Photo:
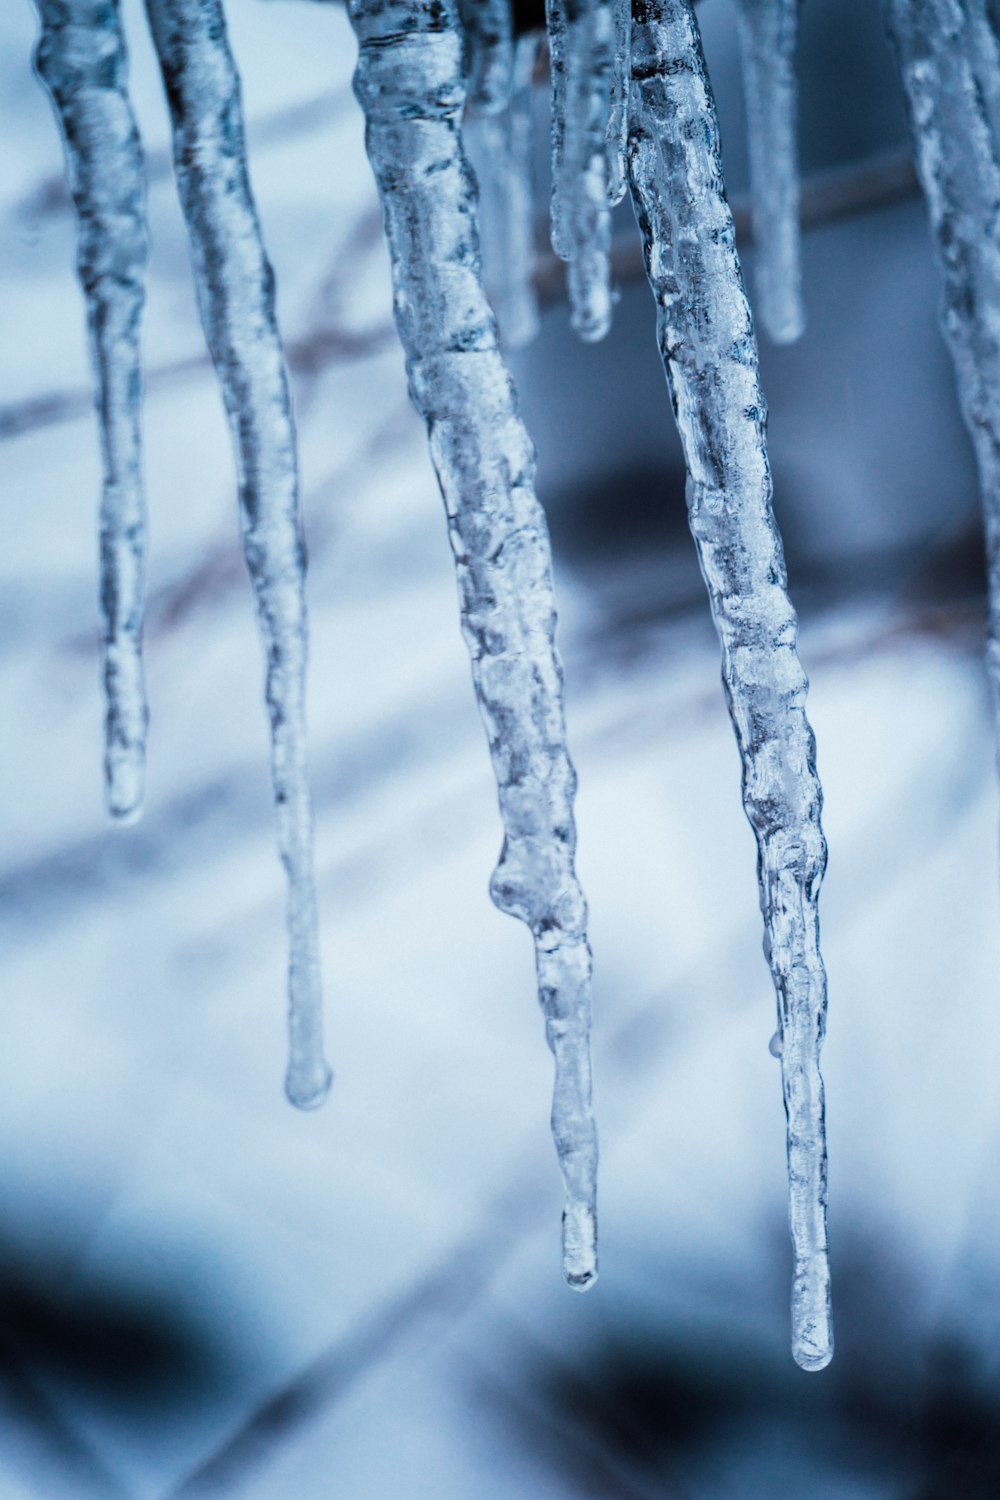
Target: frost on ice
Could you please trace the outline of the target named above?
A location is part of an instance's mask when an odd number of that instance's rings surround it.
[[[781,543],[771,506],[771,479],[765,443],[765,405],[759,382],[755,337],[736,252],[733,224],[723,187],[714,105],[704,66],[698,27],[688,0],[641,0],[633,31],[629,168],[634,202],[643,237],[648,275],[658,308],[658,338],[687,463],[689,519],[722,648],[724,685],[743,764],[743,801],[758,843],[758,869],[767,954],[777,992],[780,1060],[788,1125],[789,1208],[794,1257],[792,1308],[794,1358],[807,1370],[825,1367],[833,1354],[826,1224],[827,1182],[823,1085],[818,1065],[826,1014],[826,980],[819,949],[817,897],[826,862],[813,734],[805,715],[806,679],[796,654],[796,619],[787,595]]]
[[[147,243],[144,170],[141,149],[127,91],[127,57],[117,0],[82,0],[70,7],[62,0],[36,0],[42,29],[35,56],[36,69],[52,96],[65,142],[69,184],[79,224],[78,271],[86,302],[103,462],[103,492],[100,519],[100,581],[102,665],[106,704],[105,737],[105,785],[108,810],[115,819],[128,823],[140,815],[143,801],[147,715],[142,659],[146,510],[142,476],[140,327],[144,304]]]
[[[271,727],[272,773],[281,854],[287,877],[289,1023],[290,1049],[286,1088],[290,1102],[304,1109],[320,1104],[328,1092],[332,1076],[323,1056],[321,979],[313,856],[312,815],[307,770],[305,706],[307,623],[304,589],[305,557],[300,524],[296,441],[287,378],[274,307],[274,276],[263,246],[247,174],[239,82],[228,44],[221,0],[145,0],[171,114],[175,171],[188,230],[203,327],[222,389],[236,453],[246,563],[253,584],[266,658],[266,698]]]
[[[801,299],[799,185],[796,137],[797,109],[797,84],[795,66],[799,0],[737,0],[752,191],[752,214],[755,249],[755,311],[767,335],[777,344],[791,343],[801,335],[805,323]]]
[[[360,44],[355,89],[367,119],[366,147],[379,189],[393,268],[396,316],[414,403],[425,421],[446,510],[459,583],[462,623],[498,786],[505,841],[490,891],[497,906],[527,923],[534,937],[539,995],[556,1070],[551,1125],[564,1181],[563,1264],[566,1282],[582,1291],[597,1278],[595,1188],[597,1145],[592,1112],[589,1050],[591,958],[586,932],[586,905],[575,872],[574,771],[566,748],[561,667],[554,645],[555,619],[547,529],[533,486],[534,451],[519,415],[513,386],[498,351],[495,321],[482,289],[474,185],[462,147],[460,124],[465,101],[461,33],[449,0],[350,0],[349,13]]]
[[[960,403],[976,452],[986,531],[989,587],[987,656],[997,716],[1000,722],[1000,242],[997,234],[1000,209],[1000,136],[1000,67],[996,37],[982,0],[886,0],[886,13],[901,69],[917,165],[944,280],[943,327],[953,360]]]

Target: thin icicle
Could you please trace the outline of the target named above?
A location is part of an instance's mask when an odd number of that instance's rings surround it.
[[[615,41],[615,20],[611,0],[546,0],[552,81],[552,168],[551,239],[554,252],[567,263],[571,326],[588,343],[603,338],[610,328],[613,301],[610,278],[611,204],[615,176],[609,164],[609,133],[612,121],[613,64]]]
[[[597,1148],[592,1112],[589,1049],[591,957],[586,935],[586,906],[574,869],[574,771],[566,748],[561,668],[554,644],[555,617],[547,530],[533,487],[534,450],[521,421],[513,385],[498,352],[495,322],[482,290],[474,182],[463,153],[459,124],[464,104],[460,37],[451,0],[350,0],[349,13],[361,47],[354,88],[367,118],[366,145],[381,197],[393,269],[397,325],[405,353],[412,399],[425,421],[447,513],[459,584],[463,631],[471,656],[475,688],[490,745],[506,837],[490,891],[498,908],[525,921],[534,937],[540,1001],[556,1068],[551,1124],[564,1181],[563,1266],[567,1283],[582,1291],[596,1279],[595,1183]]]
[[[281,854],[288,881],[290,1055],[285,1089],[292,1104],[311,1109],[325,1098],[332,1078],[322,1050],[322,1001],[305,720],[307,621],[304,588],[305,555],[300,526],[296,443],[286,374],[274,308],[274,277],[262,243],[247,174],[238,77],[229,48],[220,0],[145,0],[171,111],[175,168],[189,234],[203,327],[222,390],[236,449],[246,562],[254,588],[266,655],[266,698],[270,716],[273,780]]]
[[[1000,219],[1000,159],[984,103],[990,92],[1000,98],[1000,76],[982,76],[988,67],[998,68],[996,49],[984,49],[969,16],[969,7],[953,0],[886,0],[886,12],[902,75],[916,159],[944,281],[943,328],[952,355],[961,407],[976,451],[986,531],[989,583],[987,656],[1000,735]]]
[[[756,836],[765,944],[777,993],[783,1087],[788,1123],[789,1205],[795,1263],[792,1297],[793,1355],[803,1368],[820,1369],[832,1356],[826,1225],[827,1177],[823,1086],[817,1058],[825,1030],[826,982],[819,950],[817,896],[826,861],[813,736],[805,714],[806,679],[796,654],[796,619],[787,595],[781,544],[771,507],[771,480],[765,444],[765,406],[759,383],[756,346],[722,180],[716,120],[696,22],[688,0],[645,0],[635,13],[629,163],[634,204],[643,235],[649,280],[658,306],[658,338],[688,467],[689,518],[722,647],[724,685],[742,759],[744,806]]]
[[[775,344],[789,344],[800,337],[805,327],[801,296],[800,240],[800,188],[798,167],[796,54],[799,0],[737,0],[743,81],[745,95],[752,196],[752,215],[755,251],[755,311],[760,325]]]
[[[490,115],[503,111],[509,103],[513,79],[514,47],[512,0],[459,0],[461,17],[465,39],[469,106],[480,113]]]
[[[144,791],[147,712],[142,661],[146,512],[142,477],[140,335],[147,256],[145,181],[141,148],[127,90],[127,56],[117,0],[36,0],[43,28],[35,55],[36,69],[52,96],[65,141],[69,184],[79,223],[78,272],[86,300],[103,459],[103,491],[100,521],[100,580],[102,668],[106,702],[104,773],[108,811],[122,824],[141,815]]]
[[[535,234],[533,151],[533,74],[538,51],[538,37],[526,34],[516,43],[511,94],[508,106],[502,113],[474,117],[467,122],[483,170],[477,172],[480,184],[480,219],[486,284],[504,345],[511,348],[523,347],[536,336],[539,326],[539,306],[534,282]]]
[[[609,201],[613,207],[622,201],[628,189],[627,152],[628,124],[628,100],[631,68],[630,64],[632,9],[632,0],[612,0],[613,14],[613,68],[607,136]]]

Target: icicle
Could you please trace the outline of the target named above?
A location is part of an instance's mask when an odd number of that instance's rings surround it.
[[[468,104],[478,112],[489,115],[501,112],[507,107],[511,95],[514,61],[514,48],[512,0],[459,0],[467,55],[468,89]]]
[[[901,69],[917,163],[944,280],[943,328],[954,364],[960,402],[976,453],[987,537],[989,592],[987,656],[1000,734],[1000,241],[997,236],[1000,207],[1000,164],[997,143],[986,115],[985,97],[1000,97],[1000,76],[976,78],[998,64],[996,50],[982,47],[982,33],[969,23],[969,7],[950,0],[886,0],[886,13]]]
[[[797,117],[797,87],[795,65],[799,0],[737,0],[752,193],[752,216],[755,250],[755,310],[760,324],[774,344],[789,344],[800,337],[805,327],[801,296],[800,242],[800,194],[796,137]]]
[[[312,1108],[324,1100],[332,1080],[322,1052],[321,979],[312,844],[312,818],[306,764],[305,689],[307,622],[304,589],[305,554],[300,529],[296,443],[286,374],[275,316],[273,274],[264,250],[247,175],[238,77],[229,48],[220,0],[145,0],[171,111],[175,168],[190,239],[203,326],[220,382],[236,449],[246,562],[253,583],[266,654],[266,695],[271,727],[273,780],[281,853],[288,880],[290,1058],[285,1088],[291,1102],[301,1108]]]
[[[525,921],[534,937],[540,1001],[555,1062],[552,1128],[564,1181],[563,1264],[567,1283],[582,1291],[596,1279],[596,1136],[591,1110],[589,1044],[591,957],[586,935],[586,905],[574,870],[573,769],[565,744],[561,668],[554,646],[555,619],[547,531],[533,487],[534,451],[519,416],[514,388],[498,352],[494,320],[482,291],[474,183],[464,157],[459,127],[464,101],[460,37],[451,0],[349,0],[349,13],[361,47],[354,88],[366,115],[368,152],[381,197],[393,269],[397,325],[406,357],[412,399],[428,426],[431,451],[444,498],[459,582],[463,628],[496,775],[505,838],[490,894],[500,909]]]
[[[539,307],[534,283],[535,233],[533,175],[532,79],[538,51],[538,38],[527,34],[516,42],[510,100],[504,112],[471,118],[465,129],[472,128],[483,169],[480,175],[480,214],[486,283],[505,346],[516,348],[530,343],[539,329]]]
[[[786,593],[781,544],[771,507],[771,480],[765,444],[765,406],[759,383],[755,341],[721,175],[716,119],[696,22],[688,0],[641,0],[634,23],[629,164],[634,204],[644,239],[647,270],[658,308],[658,338],[687,462],[689,518],[722,647],[724,685],[743,764],[743,801],[758,842],[758,868],[767,953],[777,993],[781,1064],[788,1130],[790,1224],[795,1257],[792,1308],[794,1358],[806,1369],[822,1369],[832,1356],[826,1229],[827,1178],[823,1086],[817,1058],[825,1030],[826,984],[819,948],[817,896],[826,861],[813,735],[805,715],[806,679],[796,655],[796,619]]]
[[[102,666],[106,700],[105,781],[108,812],[125,824],[140,816],[143,801],[147,715],[142,658],[146,510],[142,479],[140,420],[141,390],[139,335],[144,302],[147,241],[144,174],[141,148],[127,92],[127,56],[117,0],[36,0],[43,28],[35,56],[36,68],[52,96],[65,140],[70,188],[79,223],[78,274],[85,293],[102,444],[103,490],[100,524]]]
[[[607,135],[609,202],[616,206],[624,198],[628,188],[627,151],[632,9],[632,0],[613,0],[613,70]]]
[[[610,278],[611,203],[616,180],[609,164],[609,133],[612,127],[613,53],[616,37],[611,0],[546,0],[552,79],[552,245],[556,254],[568,263],[568,284],[571,324],[582,339],[589,342],[603,338],[610,328],[612,305]]]

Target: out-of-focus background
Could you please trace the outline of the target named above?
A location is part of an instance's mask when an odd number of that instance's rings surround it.
[[[138,0],[125,0],[135,98],[150,159],[153,248],[147,327],[146,463],[151,520],[147,662],[152,712],[148,811],[134,829],[109,829],[102,814],[95,592],[98,451],[60,145],[48,100],[30,72],[34,14],[24,0],[0,12],[0,460],[3,492],[0,611],[0,1498],[237,1497],[704,1500],[993,1500],[1000,1491],[1000,1256],[997,804],[983,642],[982,557],[973,466],[937,324],[938,289],[922,204],[909,187],[901,99],[876,9],[860,0],[811,0],[802,13],[802,159],[818,209],[803,246],[809,330],[794,349],[762,351],[773,464],[826,792],[831,861],[822,904],[831,1000],[826,1052],[837,1355],[827,1372],[806,1376],[789,1360],[783,1116],[754,866],[711,626],[685,525],[682,474],[644,281],[626,280],[611,337],[597,348],[575,343],[560,298],[548,302],[538,343],[512,357],[553,530],[584,879],[596,959],[594,1062],[602,1148],[600,1285],[581,1299],[560,1284],[558,1180],[547,1129],[550,1063],[534,998],[531,941],[486,898],[500,833],[485,743],[473,703],[441,508],[392,329],[387,266],[350,78],[355,51],[340,7],[230,0],[231,37],[244,78],[254,188],[277,277],[301,438],[313,626],[311,720],[333,1094],[323,1111],[303,1117],[283,1102],[283,887],[273,845],[259,643],[241,560],[231,452],[199,327],[168,157],[166,114]],[[747,192],[742,102],[730,4],[699,6],[734,200]],[[845,214],[835,206],[875,161],[876,188]]]

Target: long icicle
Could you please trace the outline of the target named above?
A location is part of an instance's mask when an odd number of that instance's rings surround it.
[[[86,302],[102,446],[103,488],[100,521],[100,582],[102,671],[106,701],[104,774],[107,807],[114,819],[127,824],[141,815],[144,792],[147,713],[142,657],[146,522],[146,507],[142,476],[140,333],[148,253],[144,170],[141,147],[127,91],[127,55],[117,0],[37,0],[42,29],[35,57],[36,70],[51,94],[65,141],[69,183],[79,225],[78,271]]]
[[[976,76],[997,65],[997,47],[984,47],[977,26],[969,24],[970,7],[949,0],[886,0],[886,13],[903,80],[918,172],[923,189],[944,282],[943,330],[952,356],[961,408],[975,448],[985,523],[989,588],[987,660],[1000,739],[1000,239],[996,228],[1000,201],[1000,147],[986,114],[990,99],[1000,98],[1000,76]],[[978,16],[979,26],[990,25],[986,15]]]
[[[555,616],[547,529],[533,486],[534,450],[521,420],[513,386],[498,351],[495,321],[482,291],[474,182],[463,152],[459,125],[465,100],[458,23],[451,0],[349,0],[349,12],[360,46],[354,89],[365,113],[368,154],[380,193],[393,270],[397,326],[405,353],[412,399],[427,425],[431,450],[446,508],[459,585],[463,629],[496,776],[505,837],[490,893],[498,908],[526,922],[534,937],[539,997],[556,1066],[551,1124],[564,1183],[563,1268],[568,1285],[582,1291],[596,1280],[596,1134],[592,1115],[589,1048],[591,959],[586,933],[586,905],[574,870],[575,832],[572,807],[576,778],[566,747],[561,667],[554,645]]]
[[[304,589],[305,555],[300,522],[296,442],[286,373],[274,307],[274,277],[263,246],[247,174],[238,77],[228,44],[221,0],[145,0],[172,117],[175,171],[189,233],[203,327],[222,390],[236,450],[246,563],[253,584],[266,655],[266,699],[270,717],[273,783],[281,854],[287,877],[289,1033],[290,1049],[285,1089],[292,1104],[312,1109],[326,1097],[332,1078],[323,1054],[321,982],[305,719],[307,620]]]
[[[569,265],[567,274],[571,324],[583,341],[592,342],[603,338],[610,328],[613,305],[610,280],[611,202],[617,185],[610,157],[609,131],[613,129],[615,18],[611,0],[546,0],[552,83],[552,169],[551,240],[554,252]]]
[[[775,344],[789,344],[801,336],[805,323],[801,295],[800,239],[800,190],[797,143],[797,102],[796,55],[799,0],[738,0],[737,6],[750,164],[755,262],[755,315],[768,336]]]
[[[826,1014],[826,980],[819,949],[817,897],[826,862],[814,740],[805,712],[807,681],[796,654],[796,618],[787,595],[781,543],[771,506],[771,479],[765,443],[766,410],[758,376],[756,341],[735,247],[734,229],[723,186],[715,112],[693,11],[687,0],[640,0],[635,9],[629,162],[633,199],[643,238],[648,275],[658,308],[658,339],[687,463],[689,519],[722,648],[723,681],[742,760],[744,806],[758,842],[758,872],[767,954],[776,989],[783,1088],[788,1125],[789,1211],[793,1246],[792,1351],[801,1367],[818,1370],[829,1362],[833,1351],[826,1230],[827,1174],[823,1085],[818,1065]]]

